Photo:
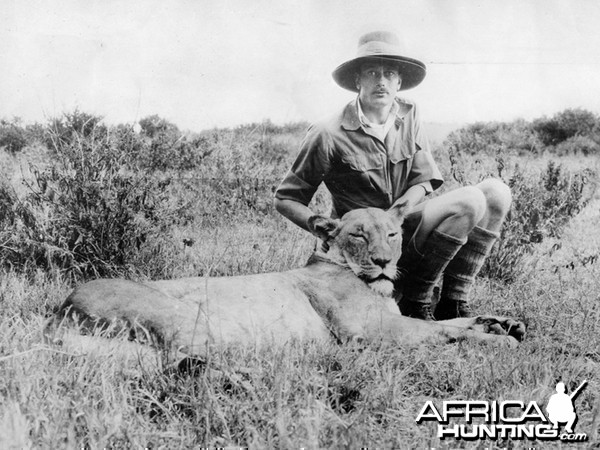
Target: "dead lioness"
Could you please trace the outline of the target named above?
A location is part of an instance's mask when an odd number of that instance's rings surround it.
[[[78,287],[62,305],[58,318],[75,315],[88,324],[122,323],[143,330],[187,355],[204,356],[211,347],[235,343],[258,345],[262,343],[281,344],[292,339],[326,340],[333,338],[340,342],[352,340],[382,340],[402,344],[414,344],[427,341],[447,342],[462,338],[515,344],[524,334],[524,325],[511,319],[486,316],[433,322],[403,317],[391,296],[402,245],[401,227],[405,206],[401,205],[388,211],[372,208],[350,211],[340,221],[317,215],[310,218],[309,225],[311,232],[328,243],[330,248],[327,253],[316,252],[305,267],[285,272],[216,278],[200,277],[142,283],[115,279],[103,279],[90,282]]]

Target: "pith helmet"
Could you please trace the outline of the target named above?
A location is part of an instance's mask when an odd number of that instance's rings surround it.
[[[400,90],[406,90],[417,86],[424,78],[426,74],[426,67],[424,63],[415,59],[403,56],[400,42],[396,34],[386,31],[376,31],[365,34],[359,39],[356,57],[338,66],[332,73],[333,77],[337,84],[344,88],[354,92],[358,92],[355,81],[355,77],[363,63],[370,61],[389,62],[397,64],[399,68],[399,72],[402,78],[402,82]]]

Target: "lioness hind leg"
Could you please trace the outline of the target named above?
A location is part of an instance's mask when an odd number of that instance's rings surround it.
[[[162,357],[161,353],[152,346],[144,345],[128,339],[128,334],[124,328],[119,331],[115,328],[110,328],[99,326],[94,329],[90,327],[90,322],[78,321],[76,317],[63,317],[57,316],[47,321],[43,330],[43,339],[46,344],[53,347],[58,347],[64,352],[77,356],[93,356],[103,358],[108,356],[119,361],[119,365],[128,369],[134,366],[140,366],[147,370],[161,370],[166,359]]]

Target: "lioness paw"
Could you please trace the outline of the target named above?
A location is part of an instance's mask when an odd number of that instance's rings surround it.
[[[488,334],[505,335],[512,337],[518,341],[522,341],[524,339],[526,332],[526,327],[524,323],[510,318],[489,316],[479,316],[475,318],[475,327]]]

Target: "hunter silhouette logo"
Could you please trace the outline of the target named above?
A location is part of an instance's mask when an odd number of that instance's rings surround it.
[[[518,440],[558,440],[568,442],[580,442],[589,440],[586,433],[574,433],[573,429],[577,420],[577,415],[573,404],[576,397],[588,383],[586,379],[571,394],[567,394],[564,382],[558,382],[554,393],[549,398],[544,412],[539,404],[534,400],[527,402],[519,400],[449,400],[437,405],[432,401],[426,401],[415,419],[416,423],[431,422],[437,423],[437,437],[443,440],[450,438],[461,440],[513,439]],[[560,424],[565,424],[564,431],[560,431]]]
[[[569,395],[565,393],[565,385],[561,382],[557,383],[556,388],[556,393],[551,396],[546,407],[548,418],[552,423],[554,429],[559,429],[559,423],[566,423],[565,432],[572,434],[573,432],[573,427],[577,419],[577,417],[573,403],[573,401],[587,383],[585,379],[578,388]]]

